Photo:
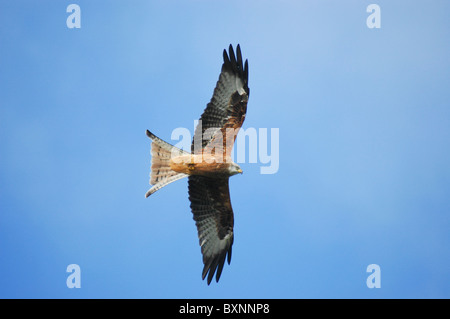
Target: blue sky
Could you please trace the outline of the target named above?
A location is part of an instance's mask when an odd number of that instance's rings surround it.
[[[449,1],[170,1],[4,1],[0,2],[0,225],[0,298],[450,298],[450,196],[450,46]],[[279,128],[279,171],[272,175],[260,175],[261,163],[242,163],[244,174],[231,178],[231,195],[235,216],[235,235],[232,263],[225,266],[219,284],[201,281],[202,260],[195,226],[189,206],[186,180],[177,181],[145,200],[150,164],[150,140],[144,135],[147,128],[168,142],[174,128],[185,127],[191,130],[210,98],[222,64],[222,49],[240,43],[244,57],[249,60],[251,94],[244,128]],[[73,2],[81,7],[81,29],[66,28],[67,6]],[[381,29],[368,29],[366,7],[373,2],[381,7]],[[381,269],[381,288],[368,289],[366,266],[377,263]],[[81,269],[81,289],[66,287],[68,264],[78,264]]]

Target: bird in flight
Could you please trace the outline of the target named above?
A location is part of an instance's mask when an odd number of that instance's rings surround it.
[[[168,184],[187,176],[190,205],[196,225],[202,254],[204,267],[202,273],[202,279],[207,278],[208,286],[215,275],[218,283],[226,259],[230,265],[234,235],[233,231],[234,221],[229,189],[229,177],[242,172],[241,168],[231,160],[231,153],[237,134],[245,119],[249,95],[248,80],[248,61],[243,62],[239,43],[236,48],[236,56],[231,44],[228,51],[223,51],[223,62],[220,75],[215,87],[213,95],[202,114],[195,130],[190,153],[161,140],[147,129],[146,134],[152,140],[151,149],[152,160],[151,165],[150,182],[152,186],[145,195],[147,197]]]

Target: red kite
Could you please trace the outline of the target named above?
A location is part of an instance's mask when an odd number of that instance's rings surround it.
[[[207,277],[208,286],[216,273],[216,283],[221,275],[225,260],[230,264],[234,234],[233,230],[234,220],[229,191],[229,177],[242,172],[241,168],[231,160],[231,151],[238,131],[244,122],[249,95],[248,80],[248,61],[243,62],[239,44],[236,49],[236,57],[232,46],[229,45],[229,55],[225,49],[223,55],[224,62],[212,97],[204,111],[196,128],[190,152],[184,151],[160,139],[147,130],[147,136],[152,139],[151,153],[152,159],[150,179],[151,188],[146,194],[146,198],[167,184],[188,176],[188,188],[190,205],[197,228],[204,266],[201,279]]]

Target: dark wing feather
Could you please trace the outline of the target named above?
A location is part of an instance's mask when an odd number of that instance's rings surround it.
[[[216,134],[221,134],[220,143],[225,143],[227,141],[225,133],[227,128],[231,128],[235,129],[235,134],[233,139],[233,143],[227,143],[226,149],[231,151],[237,132],[242,125],[245,118],[249,94],[248,81],[248,61],[243,62],[239,44],[236,49],[237,56],[236,57],[232,46],[230,44],[229,49],[229,57],[225,49],[223,55],[224,62],[222,66],[221,72],[212,97],[200,118],[199,124],[196,128],[191,148],[192,152],[198,153],[213,140]]]
[[[194,220],[195,220],[198,232],[199,243],[200,243],[204,266],[202,274],[202,280],[207,276],[208,286],[216,272],[216,282],[220,278],[226,257],[228,256],[228,265],[231,260],[231,256],[233,240],[233,229],[234,219],[231,204],[229,190],[228,178],[220,179],[214,179],[195,175],[189,177],[189,197]]]

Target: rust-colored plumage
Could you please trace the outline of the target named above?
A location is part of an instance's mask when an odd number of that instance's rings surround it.
[[[245,119],[249,95],[248,80],[248,61],[243,62],[239,44],[235,52],[230,44],[228,54],[225,49],[223,55],[224,63],[212,97],[200,118],[199,123],[195,131],[190,153],[177,148],[162,140],[147,130],[147,134],[152,140],[152,162],[150,183],[152,187],[146,194],[146,198],[168,184],[181,178],[188,177],[188,189],[191,208],[198,232],[198,236],[204,263],[202,278],[207,278],[208,286],[214,276],[219,280],[226,259],[230,264],[232,247],[234,237],[233,233],[234,219],[229,190],[229,177],[242,172],[239,166],[232,161],[231,153],[237,134]]]

